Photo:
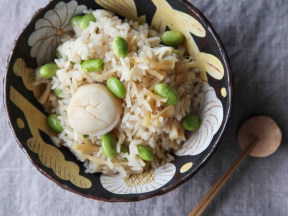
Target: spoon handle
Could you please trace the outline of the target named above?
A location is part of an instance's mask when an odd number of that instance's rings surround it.
[[[222,175],[212,187],[207,194],[206,194],[189,215],[190,216],[199,216],[202,214],[213,199],[231,176],[239,165],[245,158],[253,149],[257,143],[259,139],[255,138],[251,142],[238,157]]]

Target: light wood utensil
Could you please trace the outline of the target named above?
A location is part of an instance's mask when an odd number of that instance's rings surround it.
[[[242,151],[242,152],[238,157],[216,182],[208,192],[197,205],[189,215],[190,216],[200,216],[204,212],[207,207],[224,185],[227,181],[232,175],[236,169],[249,153],[251,156],[260,157],[264,157],[268,156],[272,154],[279,148],[282,138],[282,134],[280,129],[276,122],[272,118],[265,116],[256,116],[246,121],[241,127],[238,132],[238,142]]]

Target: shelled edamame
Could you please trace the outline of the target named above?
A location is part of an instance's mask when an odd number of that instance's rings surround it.
[[[181,55],[179,51],[179,50],[174,49],[172,52],[176,54],[176,56],[180,57]]]
[[[126,91],[123,85],[118,78],[114,77],[112,77],[107,80],[107,86],[110,91],[117,97],[120,98],[124,98],[126,94]]]
[[[60,89],[54,89],[54,91],[53,89],[54,93],[58,99],[63,99],[61,96],[62,90]]]
[[[182,33],[175,31],[167,31],[163,33],[161,37],[161,41],[166,45],[174,47],[176,47],[182,44],[184,40],[184,35]]]
[[[128,43],[127,42],[124,38],[120,37],[116,37],[113,41],[112,44],[112,48],[113,52],[118,58],[122,57],[123,58],[127,56],[129,51]]]
[[[82,17],[81,15],[75,15],[77,16],[73,16],[71,20],[71,23],[74,28],[80,21]]]
[[[39,75],[44,78],[48,78],[47,79],[51,78],[56,75],[56,72],[58,69],[57,65],[54,63],[50,63],[46,64],[40,67],[39,71]]]
[[[90,60],[86,60],[82,62],[81,67],[84,72],[92,72],[102,70],[104,68],[104,64],[103,60],[99,59],[92,59]]]
[[[166,104],[169,105],[173,105],[177,104],[177,103],[179,99],[177,92],[167,84],[165,83],[159,83],[161,84],[156,84],[154,88],[154,93],[158,95],[163,98],[167,98]]]
[[[59,119],[58,120],[58,116],[55,114],[50,114],[48,118],[48,124],[51,129],[58,133],[61,133],[63,130],[63,128]]]
[[[108,157],[112,159],[117,153],[117,142],[114,134],[110,133],[109,133],[102,136],[101,145],[102,150],[104,154]]]
[[[87,14],[83,16],[79,19],[79,28],[82,30],[86,29],[89,25],[91,20],[91,22],[96,22],[96,19],[93,14]]]
[[[200,121],[199,117],[195,114],[192,113],[188,115],[182,119],[182,124],[183,128],[184,128],[189,131],[194,131],[198,129],[200,125]]]
[[[145,145],[139,145],[137,146],[138,152],[138,154],[143,160],[148,161],[152,161],[154,157],[154,155],[150,147],[149,147]]]

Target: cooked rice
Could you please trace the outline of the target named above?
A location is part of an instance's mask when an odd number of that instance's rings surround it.
[[[199,70],[194,60],[184,58],[185,47],[180,47],[182,58],[172,52],[173,48],[161,45],[160,33],[154,30],[146,24],[140,24],[131,20],[122,20],[112,13],[105,10],[97,10],[92,12],[98,21],[91,22],[88,28],[82,31],[75,29],[75,36],[64,36],[62,45],[58,49],[61,55],[66,57],[54,60],[59,68],[56,74],[48,84],[45,93],[41,98],[41,103],[46,105],[50,112],[58,114],[64,130],[57,138],[53,137],[53,142],[58,146],[63,145],[69,148],[79,160],[85,162],[86,172],[92,173],[99,172],[110,174],[119,172],[125,176],[134,173],[139,173],[151,166],[157,167],[173,160],[172,151],[180,148],[185,140],[184,131],[181,125],[181,119],[191,111],[196,112],[198,110],[191,110],[191,104],[197,96],[199,87],[203,84],[199,77]],[[122,82],[126,89],[126,97],[122,101],[123,113],[122,120],[113,131],[117,139],[117,156],[111,160],[105,156],[101,149],[101,136],[91,136],[87,138],[71,129],[67,117],[67,107],[73,94],[80,86],[90,83],[101,83],[106,85],[106,79],[116,75]],[[153,94],[154,85],[161,82],[167,83],[176,90],[179,96],[179,102],[174,106],[165,106],[165,99]],[[127,57],[118,59],[113,53],[111,46],[113,39],[118,36],[125,38],[129,45],[129,53]],[[102,58],[106,65],[102,71],[93,73],[88,73],[81,70],[81,61],[94,58]],[[137,145],[145,143],[151,147],[154,153],[154,161],[146,163],[138,155]],[[58,100],[51,89],[62,89],[61,97],[64,99]],[[130,154],[119,152],[122,144],[129,145]],[[36,76],[35,85],[47,83],[47,80]],[[84,11],[90,14],[92,11]]]

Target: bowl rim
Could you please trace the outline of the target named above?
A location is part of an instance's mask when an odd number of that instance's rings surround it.
[[[14,52],[16,48],[16,45],[23,32],[41,12],[51,4],[58,0],[51,0],[43,6],[39,8],[20,30],[15,39],[13,44],[13,48],[10,53],[6,62],[5,71],[6,72],[3,79],[3,103],[7,122],[17,143],[26,156],[39,172],[63,189],[79,195],[86,198],[99,201],[112,202],[110,203],[119,202],[134,202],[144,200],[162,195],[167,193],[173,190],[193,177],[200,169],[206,165],[218,148],[220,139],[221,139],[228,125],[231,118],[232,103],[233,89],[233,81],[231,69],[231,65],[228,57],[227,52],[219,36],[210,22],[203,14],[200,10],[187,0],[177,0],[183,3],[188,9],[188,10],[194,14],[203,22],[214,38],[220,52],[221,58],[223,59],[224,67],[227,71],[228,76],[227,97],[228,106],[226,115],[224,116],[223,121],[218,131],[218,135],[214,145],[210,152],[206,156],[197,166],[195,170],[191,173],[179,179],[178,181],[171,185],[155,191],[148,194],[147,193],[141,194],[137,197],[123,198],[105,198],[89,194],[79,191],[73,187],[69,186],[64,182],[60,182],[57,178],[52,177],[52,175],[46,172],[36,163],[33,160],[17,137],[15,130],[12,125],[10,117],[10,113],[7,107],[8,100],[6,91],[7,87],[7,83],[8,69]],[[190,14],[187,15],[191,16]]]

